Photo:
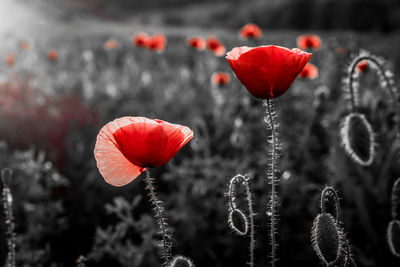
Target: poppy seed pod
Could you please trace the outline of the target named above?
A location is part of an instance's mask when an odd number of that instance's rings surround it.
[[[297,76],[305,66],[312,55],[296,48],[290,49],[283,47],[270,45],[268,46],[261,46],[253,48],[245,46],[233,48],[226,56],[227,61],[238,79],[252,95],[258,98],[271,99],[279,96],[285,93]]]
[[[342,120],[340,133],[341,141],[347,153],[354,161],[363,166],[369,166],[373,162],[374,156],[374,137],[371,126],[363,114],[357,113],[351,113]]]
[[[311,235],[312,244],[314,249],[321,261],[323,261],[326,265],[330,265],[335,263],[342,257],[343,253],[343,235],[334,218],[329,214],[320,214],[314,219]]]
[[[389,223],[387,231],[387,240],[390,250],[394,256],[400,257],[400,221],[398,220],[393,220]]]
[[[168,266],[169,267],[193,267],[195,266],[192,261],[188,258],[178,255],[173,258]]]
[[[228,223],[229,227],[238,235],[242,236],[246,236],[250,229],[250,248],[249,246],[250,254],[250,261],[249,263],[250,267],[254,267],[254,251],[255,245],[254,224],[253,207],[252,198],[250,190],[249,183],[250,177],[247,175],[243,175],[239,174],[230,179],[229,183],[228,196],[228,210],[229,208]],[[238,207],[238,203],[236,201],[236,186],[243,186],[245,190],[247,204],[248,206],[248,216],[246,216],[242,210]]]
[[[393,185],[392,189],[391,198],[391,211],[392,219],[395,220],[399,220],[400,218],[400,195],[400,178],[397,178]]]
[[[247,218],[246,217],[242,211],[238,209],[234,209],[229,212],[228,218],[228,222],[229,226],[234,232],[235,233],[241,236],[243,236],[247,235],[249,227]]]

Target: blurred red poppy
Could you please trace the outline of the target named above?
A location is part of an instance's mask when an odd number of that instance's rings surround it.
[[[245,39],[258,39],[261,37],[262,33],[261,29],[257,26],[257,25],[250,23],[245,25],[239,30],[239,34],[240,38]]]
[[[149,37],[147,33],[141,32],[137,32],[132,38],[132,44],[137,47],[146,47],[148,41],[150,37]]]
[[[149,38],[149,39],[146,45],[146,47],[147,49],[152,51],[161,52],[164,50],[166,43],[166,37],[162,34],[156,34]]]
[[[214,37],[211,36],[207,38],[207,49],[212,52],[217,56],[222,56],[225,54],[226,50],[224,46]]]
[[[47,58],[51,61],[55,61],[57,59],[58,55],[56,50],[49,50],[47,54]]]
[[[363,72],[367,70],[369,65],[367,60],[363,60],[359,62],[356,66],[356,71],[359,73]]]
[[[318,77],[318,68],[314,65],[310,63],[307,63],[306,65],[299,74],[299,77],[311,79],[314,79]]]
[[[104,49],[109,50],[113,50],[117,48],[118,48],[118,42],[114,39],[111,39],[107,40],[104,44]]]
[[[15,57],[14,57],[13,53],[8,53],[5,60],[6,64],[10,67],[14,65],[15,61]]]
[[[23,41],[19,41],[18,45],[20,49],[25,51],[29,49],[29,46],[27,42]]]
[[[200,51],[205,49],[206,47],[206,42],[203,38],[199,37],[192,37],[187,39],[187,45],[195,49]]]
[[[290,49],[284,47],[268,45],[270,46],[261,46],[253,48],[245,46],[233,48],[226,56],[228,62],[236,76],[252,95],[258,98],[274,98],[283,94],[290,86],[294,80],[307,63],[311,55],[296,48]]]
[[[211,82],[215,85],[219,86],[223,86],[227,84],[230,80],[230,77],[228,73],[224,72],[217,72],[213,74],[211,78]]]
[[[114,120],[103,127],[98,134],[94,152],[95,158],[100,172],[106,182],[115,186],[122,186],[128,184],[137,177],[148,167],[160,167],[169,161],[193,136],[193,132],[188,127],[175,124],[171,124],[162,120],[150,119],[143,117],[123,117]]]
[[[320,49],[321,45],[321,41],[319,36],[310,34],[306,34],[299,36],[297,39],[297,47],[300,49],[304,50],[309,49],[313,49],[315,50]]]

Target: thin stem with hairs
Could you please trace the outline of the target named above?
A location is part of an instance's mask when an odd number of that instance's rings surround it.
[[[16,255],[15,251],[16,245],[16,240],[14,219],[12,207],[12,201],[13,201],[11,192],[9,186],[12,174],[12,169],[6,168],[1,171],[2,196],[2,204],[3,212],[5,219],[6,232],[8,252],[7,254],[6,267],[16,267],[15,259],[16,261]]]
[[[248,183],[249,179],[248,175],[244,175],[238,174],[230,180],[229,185],[228,197],[229,199],[229,220],[228,218],[230,228],[236,232],[239,235],[243,236],[247,234],[250,227],[250,249],[249,247],[250,255],[250,259],[249,266],[254,267],[254,250],[255,246],[254,223],[254,214],[252,205],[253,205],[251,193],[250,188]],[[244,214],[238,207],[236,202],[235,189],[235,184],[243,185],[245,188],[246,199],[248,207],[249,212],[249,216],[247,218]],[[235,212],[241,216],[245,223],[245,230],[241,231],[238,227],[236,227],[232,217]]]
[[[381,83],[381,86],[387,89],[389,93],[391,106],[395,113],[395,120],[398,136],[400,133],[399,125],[400,113],[398,99],[398,92],[395,86],[392,78],[393,74],[390,72],[385,70],[383,60],[372,55],[365,51],[360,53],[350,64],[347,71],[348,75],[346,81],[347,86],[350,100],[350,107],[352,112],[356,112],[359,100],[357,89],[355,87],[356,69],[358,64],[362,61],[366,61],[376,69],[379,78]]]
[[[150,201],[154,211],[155,211],[155,217],[159,226],[160,230],[160,234],[162,235],[162,240],[160,246],[162,247],[163,251],[162,259],[164,260],[164,265],[167,266],[171,259],[171,249],[172,245],[171,240],[171,234],[168,226],[167,221],[163,214],[164,209],[162,201],[158,199],[155,188],[153,180],[150,175],[150,172],[147,167],[145,170],[146,176],[146,188],[149,192]]]
[[[275,267],[276,259],[276,250],[277,244],[276,240],[277,216],[278,202],[277,189],[277,185],[279,181],[276,177],[277,154],[278,146],[277,126],[275,119],[276,115],[274,109],[271,99],[265,99],[264,102],[264,106],[266,106],[266,115],[267,113],[266,122],[268,127],[271,131],[271,135],[268,140],[268,141],[271,146],[269,152],[271,156],[270,163],[268,164],[267,177],[270,182],[271,186],[271,190],[269,204],[269,209],[267,212],[270,218],[270,225],[269,234],[271,242],[271,266]]]

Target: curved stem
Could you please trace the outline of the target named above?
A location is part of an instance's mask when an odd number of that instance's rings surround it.
[[[391,82],[388,76],[386,75],[382,65],[377,59],[372,56],[367,55],[363,55],[358,57],[354,59],[350,66],[350,70],[348,73],[348,83],[350,93],[351,107],[352,112],[355,112],[357,107],[356,102],[356,98],[355,91],[353,85],[354,80],[354,76],[353,76],[355,72],[357,64],[362,61],[365,60],[377,66],[378,73],[380,78],[385,82],[385,86],[388,90],[391,97],[391,101],[394,109],[395,109],[396,113],[398,116],[396,92],[395,91],[391,86]]]
[[[254,224],[254,220],[253,213],[254,215],[252,204],[252,200],[250,188],[248,182],[249,179],[247,175],[244,176],[240,174],[239,174],[232,178],[229,185],[228,197],[229,195],[229,206],[231,210],[237,210],[237,206],[234,199],[235,199],[234,192],[234,182],[239,183],[240,181],[238,180],[241,180],[245,187],[246,193],[246,198],[248,206],[249,213],[250,227],[250,264],[249,262],[250,267],[254,267],[254,253],[255,243]]]
[[[270,233],[269,233],[271,241],[271,257],[272,259],[271,266],[275,267],[276,255],[276,246],[277,246],[275,238],[276,228],[276,211],[277,201],[276,184],[275,173],[277,153],[277,138],[276,127],[274,117],[273,105],[270,99],[266,99],[263,104],[267,106],[267,113],[270,129],[271,127],[271,135],[272,139],[268,141],[273,145],[270,151],[272,157],[271,160],[270,167],[267,172],[268,179],[270,179],[271,187],[270,212]]]
[[[161,245],[163,249],[163,254],[164,264],[167,265],[170,260],[170,254],[171,244],[169,240],[171,237],[169,233],[168,232],[168,226],[166,222],[166,218],[163,215],[163,210],[164,210],[162,201],[158,199],[155,190],[152,179],[149,172],[148,168],[145,169],[146,177],[146,182],[147,186],[146,187],[149,191],[150,201],[156,214],[155,215],[156,218],[160,228],[162,236],[162,241]]]

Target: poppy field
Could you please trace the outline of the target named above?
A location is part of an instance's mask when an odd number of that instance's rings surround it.
[[[345,32],[268,31],[251,23],[237,29],[218,30],[162,28],[144,27],[140,29],[56,37],[50,40],[17,37],[8,42],[0,58],[0,167],[1,171],[0,266],[21,266],[141,266],[145,267],[168,266],[398,266],[400,262],[400,154],[400,115],[398,86],[400,70],[399,35]]]

